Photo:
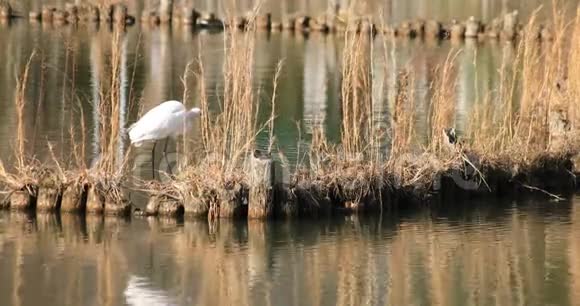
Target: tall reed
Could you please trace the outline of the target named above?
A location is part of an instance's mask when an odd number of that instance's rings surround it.
[[[341,144],[344,156],[347,160],[363,158],[370,146],[370,142],[374,139],[371,134],[373,132],[372,125],[372,103],[371,54],[372,42],[366,34],[353,32],[351,33],[345,33],[341,72],[341,109],[342,113],[341,136]]]
[[[223,96],[221,101],[219,114],[212,116],[207,95],[205,91],[205,86],[203,74],[203,67],[200,68],[200,88],[201,92],[200,97],[202,112],[202,122],[201,131],[205,156],[215,156],[220,175],[232,173],[236,167],[240,167],[249,152],[253,149],[256,133],[256,121],[257,105],[254,100],[253,85],[253,63],[255,39],[251,33],[237,34],[234,29],[228,29],[224,34],[225,60],[223,68]]]
[[[451,51],[446,58],[443,64],[436,68],[434,81],[431,85],[432,94],[430,102],[430,114],[429,118],[430,128],[430,137],[429,150],[435,153],[440,153],[444,148],[446,141],[444,134],[444,130],[454,127],[455,115],[455,107],[456,89],[457,78],[455,61],[460,52]]]
[[[524,35],[517,43],[513,57],[505,57],[499,70],[499,87],[495,93],[489,92],[471,116],[469,146],[489,159],[498,159],[527,162],[533,161],[537,155],[547,153],[563,153],[573,150],[578,150],[578,144],[573,135],[576,124],[580,93],[577,88],[580,73],[577,46],[580,34],[578,12],[573,23],[567,23],[561,11],[554,11],[550,28],[554,33],[554,40],[547,43],[538,40],[537,10],[530,18],[524,30]]]

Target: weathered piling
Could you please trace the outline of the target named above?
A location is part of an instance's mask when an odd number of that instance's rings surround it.
[[[43,5],[41,15],[41,19],[43,23],[48,23],[52,22],[53,16],[54,11],[57,10],[53,7],[48,5]]]
[[[13,13],[11,5],[7,2],[4,2],[0,3],[0,19],[9,19],[13,17]]]
[[[62,196],[60,212],[77,213],[84,212],[86,209],[87,199],[89,186],[85,183],[72,183],[67,186],[64,190]]]
[[[112,7],[112,19],[113,23],[123,25],[125,25],[127,21],[128,15],[129,17],[128,10],[128,9],[126,5],[119,3],[113,6]]]
[[[57,9],[53,11],[52,20],[55,24],[57,24],[61,25],[67,22],[67,15],[65,11],[59,10]]]
[[[320,32],[327,33],[331,31],[334,31],[334,26],[331,30],[331,27],[330,17],[326,15],[321,15],[316,18],[311,22],[310,27],[312,30]]]
[[[169,217],[173,217],[180,216],[184,214],[184,206],[182,202],[177,198],[166,195],[155,195],[150,197],[146,209],[146,215],[154,216],[157,215]]]
[[[38,186],[28,185],[18,190],[13,191],[10,196],[10,209],[15,210],[32,210],[36,208],[36,203],[38,191]]]
[[[294,21],[294,29],[296,30],[305,31],[309,29],[311,19],[310,17],[305,15],[300,15],[302,16],[298,16]]]
[[[192,7],[187,5],[182,6],[181,21],[184,26],[185,25],[191,26],[192,25],[196,25],[197,21],[200,16],[200,13]]]
[[[489,38],[496,39],[500,37],[500,33],[502,32],[502,23],[501,19],[497,18],[496,18],[486,25],[484,27],[484,31],[485,35],[489,37]]]
[[[429,38],[441,38],[443,35],[443,27],[441,22],[434,20],[430,20],[426,22],[425,27],[425,36]]]
[[[481,31],[481,23],[472,16],[467,20],[467,21],[465,25],[465,37],[468,38],[477,38],[479,35]]]
[[[412,21],[410,25],[412,30],[413,31],[414,31],[417,36],[422,37],[425,35],[425,27],[426,23],[424,20],[420,19],[415,19],[417,20]]]
[[[449,32],[450,38],[454,40],[463,39],[465,36],[465,26],[461,23],[456,20],[453,20],[449,28]]]
[[[410,22],[406,21],[400,23],[396,29],[395,34],[397,37],[410,38],[415,38],[417,35],[416,31],[412,28]]]
[[[269,13],[264,13],[266,14],[256,16],[255,24],[257,29],[268,31],[271,30],[272,24],[271,14]]]
[[[518,19],[518,15],[519,15],[517,10],[516,10],[511,13],[509,13],[503,16],[503,28],[501,34],[501,38],[509,40],[514,39],[517,35]]]
[[[37,22],[41,20],[41,13],[40,13],[36,11],[30,11],[29,14],[29,20],[33,22]]]
[[[73,3],[66,3],[65,6],[65,11],[67,15],[67,22],[72,23],[77,23],[79,20],[79,11],[77,5],[76,5]]]
[[[91,184],[88,190],[86,205],[86,212],[92,214],[102,214],[104,211],[106,201],[105,196],[100,188],[98,188],[96,184]]]
[[[255,151],[251,158],[250,167],[250,176],[248,218],[268,218],[272,216],[273,212],[274,189],[275,173],[274,162],[272,158],[269,154],[265,154]]]
[[[37,210],[44,212],[54,212],[59,210],[61,205],[63,187],[60,178],[54,173],[48,171],[43,174],[39,183],[38,195],[37,202]]]
[[[159,11],[160,22],[164,24],[170,23],[172,21],[173,15],[173,0],[160,0]]]
[[[226,182],[222,187],[215,190],[209,200],[208,218],[212,219],[221,218],[239,218],[247,215],[248,203],[247,187],[238,182]]]
[[[111,216],[128,216],[131,212],[131,208],[132,206],[130,201],[122,194],[120,189],[118,190],[110,191],[105,194],[105,198],[104,213]]]
[[[296,30],[295,29],[295,25],[296,21],[295,17],[291,16],[286,16],[283,18],[282,25],[283,30],[292,31]]]
[[[213,29],[222,29],[224,25],[222,21],[216,17],[217,16],[213,13],[206,13],[208,12],[201,14],[200,18],[197,20],[197,24],[200,28]]]
[[[210,201],[208,199],[209,197],[200,194],[188,193],[185,197],[184,204],[183,202],[184,210],[184,215],[191,217],[207,217],[209,210],[209,205]]]

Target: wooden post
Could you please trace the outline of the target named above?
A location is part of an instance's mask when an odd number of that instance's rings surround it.
[[[184,211],[184,207],[182,203],[178,200],[164,195],[152,195],[150,198],[146,208],[146,215],[152,216],[157,215],[170,217],[174,217],[182,215]]]
[[[273,212],[273,190],[275,175],[274,164],[273,160],[269,154],[262,154],[256,150],[251,158],[250,171],[249,205],[248,212],[248,218],[268,218],[272,216]]]
[[[429,20],[425,25],[425,33],[427,37],[432,38],[440,38],[442,34],[443,30],[442,24],[438,21],[434,20]]]
[[[200,195],[188,194],[185,198],[184,207],[184,211],[186,216],[197,217],[207,217],[209,210],[209,202],[204,197]]]
[[[455,20],[453,20],[450,29],[450,38],[453,40],[463,39],[465,36],[465,26]]]
[[[197,19],[200,17],[200,13],[196,10],[190,6],[186,5],[185,4],[182,8],[182,24],[187,25],[194,25],[197,23]]]
[[[88,190],[88,186],[85,184],[75,184],[73,183],[65,188],[62,195],[61,206],[61,212],[81,212],[85,210],[86,206]]]
[[[131,203],[124,197],[118,199],[114,197],[109,196],[105,196],[105,202],[104,211],[106,215],[117,216],[128,216],[131,212]]]
[[[468,38],[477,38],[480,32],[481,27],[480,22],[476,20],[473,16],[471,16],[466,23],[465,30],[465,37]]]
[[[37,209],[38,211],[49,212],[54,212],[59,210],[61,205],[62,195],[62,190],[60,187],[50,186],[43,186],[38,190]]]
[[[517,35],[518,17],[518,12],[517,10],[512,12],[505,15],[504,14],[503,22],[502,37],[509,40],[513,39]]]
[[[8,19],[12,17],[12,9],[9,3],[7,2],[2,2],[4,3],[0,3],[0,18],[4,19]]]
[[[41,18],[43,23],[48,23],[52,22],[53,14],[55,10],[53,7],[47,5],[43,5],[42,9]]]
[[[160,9],[159,7],[160,19],[161,23],[167,23],[171,22],[173,15],[173,0],[160,0]]]
[[[25,187],[20,190],[17,190],[12,193],[10,197],[10,208],[13,210],[30,210],[35,209],[36,205],[37,193],[37,187],[33,186],[28,186],[30,187]]]
[[[93,184],[89,189],[87,199],[86,205],[86,209],[87,213],[98,214],[102,214],[104,210],[105,204],[105,197],[102,193],[102,191],[98,187]]]
[[[127,6],[124,5],[119,3],[114,6],[112,14],[112,19],[115,24],[118,24],[124,26],[126,22],[128,15],[128,10]]]

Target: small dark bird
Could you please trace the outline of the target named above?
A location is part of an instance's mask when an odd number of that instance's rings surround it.
[[[444,129],[444,133],[446,136],[449,143],[453,145],[457,144],[457,137],[456,133],[455,128],[446,128],[448,129]]]

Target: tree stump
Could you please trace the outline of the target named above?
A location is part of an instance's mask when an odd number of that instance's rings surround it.
[[[272,216],[273,210],[273,189],[275,177],[274,162],[270,155],[261,154],[257,151],[255,151],[251,159],[249,198],[248,218],[268,218]]]
[[[62,195],[61,206],[61,212],[82,212],[86,209],[88,190],[88,186],[85,184],[71,184],[65,188]]]

